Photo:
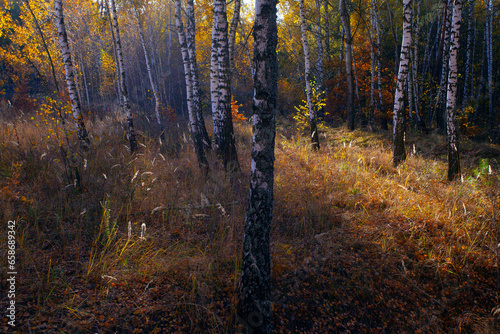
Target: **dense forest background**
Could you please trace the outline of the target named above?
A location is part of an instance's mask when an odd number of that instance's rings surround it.
[[[380,0],[284,0],[277,3],[277,71],[270,61],[268,76],[277,78],[277,102],[264,103],[271,112],[256,113],[255,97],[263,82],[256,71],[257,61],[269,61],[255,52],[254,1],[164,0],[0,0],[0,217],[2,224],[15,220],[15,297],[0,298],[0,309],[5,310],[15,299],[17,327],[11,327],[5,312],[0,331],[19,333],[212,333],[259,332],[263,317],[275,333],[464,333],[498,333],[500,329],[500,213],[499,40],[498,1]],[[266,312],[242,319],[243,272],[252,270],[245,261],[244,245],[257,189],[266,187],[271,199],[265,209],[273,218],[257,220],[271,235],[263,250],[270,256]],[[1,246],[0,291],[8,291],[8,249]],[[450,148],[453,144],[460,150],[457,173],[450,177]],[[396,160],[396,132],[402,130],[404,159]],[[267,150],[267,163],[254,163],[259,150]],[[255,176],[264,173],[274,181],[257,184]],[[256,145],[256,137],[273,142],[272,147]],[[457,124],[458,140],[450,141],[452,124]],[[8,246],[12,238],[2,231],[0,243]],[[453,19],[462,4],[461,22]],[[452,59],[455,51],[458,66],[454,68]],[[459,28],[458,45],[453,39]]]
[[[391,122],[402,33],[402,7],[398,2],[357,1],[348,3],[352,38],[352,58],[355,82],[355,106],[358,125],[370,121],[370,109],[374,109],[377,127],[387,128],[386,121]],[[458,62],[459,66],[458,99],[460,125],[465,135],[478,135],[481,129],[496,127],[498,113],[497,94],[499,77],[498,54],[498,20],[493,19],[499,9],[496,2],[470,1],[464,3]],[[109,19],[104,3],[97,1],[66,1],[65,18],[76,71],[77,84],[83,107],[92,115],[101,114],[116,105],[118,88],[114,52]],[[406,93],[411,102],[406,107],[410,126],[416,125],[417,112],[429,128],[437,127],[444,131],[444,107],[437,97],[443,84],[441,78],[447,69],[450,21],[452,4],[445,1],[413,1],[412,6],[412,29],[413,33],[411,84]],[[0,42],[3,104],[8,100],[19,110],[28,111],[40,104],[54,87],[48,56],[33,18],[21,1],[3,1],[2,33]],[[326,92],[326,105],[320,116],[336,125],[346,118],[345,35],[337,3],[326,1],[305,1],[305,17],[313,76],[319,93]],[[137,1],[154,79],[158,89],[164,117],[187,114],[182,61],[175,23],[173,2],[167,1]],[[298,2],[282,1],[279,5],[279,112],[284,115],[292,115],[305,98],[304,61]],[[134,12],[130,1],[117,1],[129,95],[136,113],[150,116],[154,101]],[[251,114],[252,81],[251,66],[253,38],[251,32],[253,23],[252,4],[247,1],[242,4],[236,35],[232,83],[233,96],[246,116]],[[196,6],[196,46],[203,105],[210,106],[210,57],[212,21],[212,5],[210,1],[200,1]],[[56,67],[57,80],[64,82],[64,72],[57,41],[53,4],[45,1],[34,1],[31,5]],[[233,2],[228,2],[228,20],[232,18]]]

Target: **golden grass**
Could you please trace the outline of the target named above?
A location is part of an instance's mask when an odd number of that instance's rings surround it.
[[[78,192],[70,186],[57,138],[47,138],[47,127],[36,119],[2,125],[0,129],[0,218],[4,221],[15,219],[19,222],[17,231],[19,284],[18,319],[27,319],[20,331],[47,332],[60,327],[65,332],[81,331],[130,332],[137,328],[147,332],[180,332],[221,333],[234,332],[241,248],[248,184],[251,129],[248,124],[236,124],[236,130],[242,175],[231,179],[214,167],[207,180],[199,173],[194,153],[182,126],[172,124],[166,144],[162,145],[146,130],[152,125],[146,121],[138,121],[139,151],[130,157],[122,129],[112,116],[88,122],[92,148],[88,153],[78,153],[76,162],[82,175],[82,190]],[[393,168],[390,147],[390,135],[332,129],[323,134],[321,151],[311,152],[308,141],[295,133],[286,121],[279,124],[276,144],[275,203],[271,250],[273,254],[273,321],[277,332],[374,331],[418,331],[451,332],[498,329],[498,321],[490,311],[498,305],[498,234],[496,228],[499,204],[497,171],[476,177],[478,152],[499,150],[493,146],[465,143],[463,181],[447,183],[443,138],[436,135],[426,138],[411,134],[409,140],[409,158],[401,166]],[[140,239],[141,224],[146,224],[145,239]],[[128,236],[128,222],[133,232]]]

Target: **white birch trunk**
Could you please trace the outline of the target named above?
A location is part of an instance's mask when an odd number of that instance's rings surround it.
[[[410,56],[412,35],[411,26],[412,17],[411,13],[412,5],[412,0],[403,0],[403,34],[401,52],[399,63],[399,68],[396,87],[393,117],[393,164],[396,166],[406,159],[405,142],[404,113],[404,85],[407,79],[409,67],[409,60]]]
[[[310,127],[311,145],[314,150],[318,150],[320,147],[319,142],[319,138],[317,126],[317,119],[316,110],[313,105],[312,94],[311,81],[314,80],[312,76],[311,69],[310,61],[309,48],[307,38],[307,33],[305,21],[305,11],[304,0],[300,0],[300,21],[302,36],[302,41],[304,54],[305,66],[305,74],[306,96],[308,107],[310,122]]]
[[[214,29],[217,40],[214,44],[217,46],[217,75],[218,83],[216,92],[217,96],[217,107],[216,112],[213,116],[214,136],[215,149],[217,154],[222,161],[225,169],[235,172],[239,172],[240,168],[237,156],[232,120],[231,107],[231,92],[229,66],[228,34],[227,11],[225,0],[214,0]]]
[[[445,31],[443,43],[443,49],[442,64],[440,85],[437,99],[436,108],[436,115],[437,125],[440,130],[445,130],[446,126],[445,114],[446,106],[447,82],[448,78],[450,49],[450,43],[452,20],[453,10],[452,8],[453,0],[448,0],[448,7],[445,22]]]
[[[197,123],[197,118],[194,111],[193,96],[193,79],[192,70],[185,31],[182,19],[182,15],[181,0],[175,0],[175,17],[178,36],[183,62],[186,85],[186,95],[187,105],[191,136],[193,141],[194,147],[198,162],[200,168],[204,174],[207,174],[209,169],[208,162],[205,155],[203,147],[203,140],[199,131],[199,127]]]
[[[271,289],[270,285],[271,275],[270,237],[274,200],[273,189],[274,173],[275,117],[277,106],[278,61],[276,52],[277,40],[277,21],[276,12],[277,0],[255,0],[254,51],[254,65],[255,70],[254,83],[253,114],[253,137],[252,141],[250,187],[247,211],[245,218],[241,274],[240,301],[238,307],[238,320],[243,326],[243,332],[250,333],[271,333]]]
[[[137,144],[134,130],[133,119],[130,107],[126,83],[125,67],[123,57],[120,34],[119,30],[117,14],[116,8],[114,0],[110,0],[112,14],[114,35],[116,40],[116,44],[117,64],[119,71],[119,79],[122,102],[122,105],[125,112],[127,123],[127,135],[129,143],[130,150],[132,154],[136,150]]]
[[[462,2],[464,0],[455,0],[454,3],[452,28],[450,40],[449,73],[448,79],[446,112],[448,143],[448,180],[452,181],[453,180],[460,175],[460,166],[458,142],[458,134],[456,120],[456,106],[458,73],[457,64],[459,45],[459,39],[461,22]]]
[[[70,52],[64,20],[63,7],[62,0],[55,0],[55,10],[59,41],[62,53],[66,76],[66,82],[72,106],[72,111],[75,122],[75,124],[80,145],[82,149],[86,150],[90,147],[90,142],[81,111],[81,105],[77,90],[75,81],[73,65]]]
[[[194,4],[193,0],[187,0],[186,5],[187,26],[186,31],[187,48],[189,57],[189,62],[192,79],[192,93],[193,115],[196,121],[195,123],[197,136],[200,136],[203,146],[204,151],[209,151],[211,148],[211,141],[207,132],[204,120],[200,92],[201,92],[199,78],[196,54],[195,35],[196,30],[195,23],[195,19]]]

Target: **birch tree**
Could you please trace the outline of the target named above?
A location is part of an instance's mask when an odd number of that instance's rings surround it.
[[[114,0],[110,0],[112,14],[113,26],[115,41],[116,48],[117,64],[119,71],[119,82],[121,94],[122,102],[122,107],[124,111],[126,117],[127,127],[126,131],[130,149],[131,153],[135,152],[137,145],[134,129],[133,119],[129,102],[128,93],[126,83],[126,78],[121,41],[116,8],[115,2]]]
[[[232,73],[234,66],[235,43],[236,37],[236,32],[238,27],[239,19],[240,21],[241,0],[234,0],[234,11],[230,26],[228,43],[229,61],[230,72]]]
[[[66,82],[72,106],[72,111],[75,122],[77,134],[81,148],[85,150],[89,148],[90,142],[81,111],[81,105],[76,86],[73,65],[64,21],[63,6],[62,0],[55,0],[55,11],[59,42],[62,53],[66,77]]]
[[[186,14],[187,18],[186,33],[187,48],[189,60],[189,64],[192,78],[192,93],[193,115],[195,117],[196,133],[201,138],[204,151],[209,151],[211,148],[211,142],[205,124],[201,99],[201,92],[196,54],[195,35],[196,30],[195,23],[195,16],[193,0],[187,0],[186,5]]]
[[[158,92],[157,86],[153,78],[153,74],[151,68],[149,57],[145,42],[144,37],[142,26],[135,2],[135,0],[130,0],[133,6],[134,11],[141,43],[143,49],[147,70],[150,83],[155,101],[155,114],[157,122],[160,132],[160,138],[164,141],[164,132],[161,120],[160,113],[160,98]]]
[[[195,111],[193,97],[193,69],[187,43],[186,35],[182,18],[182,13],[181,0],[175,0],[175,17],[178,36],[183,62],[186,85],[186,96],[188,113],[191,137],[193,141],[195,151],[200,168],[204,174],[208,174],[209,167],[204,150],[203,137],[199,123]]]
[[[344,31],[345,41],[345,51],[346,73],[346,78],[348,86],[347,91],[347,128],[350,130],[354,130],[355,113],[354,110],[354,85],[353,70],[352,47],[352,38],[350,22],[350,17],[347,11],[346,0],[339,0],[339,11],[341,18]]]
[[[450,45],[451,30],[453,10],[452,8],[453,0],[448,0],[447,10],[444,23],[444,35],[442,43],[443,53],[442,57],[440,86],[439,84],[438,90],[437,97],[435,105],[435,115],[438,128],[442,131],[444,131],[446,126],[445,116],[446,108],[446,102],[445,100],[447,92],[447,84],[449,67]]]
[[[460,175],[460,165],[456,116],[457,81],[458,77],[457,60],[458,56],[462,6],[462,0],[455,0],[454,3],[452,28],[450,42],[451,44],[449,62],[449,71],[447,93],[446,115],[447,125],[448,149],[448,180],[451,181]]]
[[[308,107],[309,116],[310,122],[310,132],[312,147],[314,150],[318,150],[320,148],[318,131],[317,124],[317,118],[315,106],[313,105],[312,92],[311,82],[313,79],[311,71],[309,48],[307,38],[307,31],[305,21],[305,15],[304,0],[300,0],[300,21],[305,64],[305,74],[306,96]]]
[[[393,164],[396,166],[406,159],[405,142],[405,135],[404,120],[405,116],[404,111],[404,87],[407,80],[409,68],[410,50],[412,35],[411,27],[412,25],[412,0],[403,0],[403,33],[401,50],[395,96],[393,116]]]
[[[275,116],[277,105],[278,64],[276,51],[277,41],[277,0],[255,0],[254,47],[254,66],[253,131],[250,191],[245,221],[241,273],[240,299],[238,309],[239,319],[248,333],[271,333],[271,297],[270,280],[271,276],[270,233],[273,209],[274,156],[275,134]]]
[[[240,171],[235,142],[231,110],[231,91],[229,61],[228,37],[227,9],[225,0],[214,0],[213,37],[212,47],[217,49],[212,51],[212,60],[215,60],[214,54],[216,53],[216,63],[213,64],[213,74],[217,79],[217,88],[212,87],[212,99],[216,101],[215,110],[212,110],[213,114],[214,140],[216,153],[223,163],[225,169],[236,172]]]

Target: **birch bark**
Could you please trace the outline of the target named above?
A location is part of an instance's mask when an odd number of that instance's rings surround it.
[[[439,129],[444,132],[446,128],[447,123],[445,119],[446,104],[447,84],[448,74],[449,68],[450,44],[451,30],[453,10],[452,7],[452,0],[448,0],[447,8],[448,8],[444,24],[445,24],[445,31],[444,38],[442,42],[443,46],[443,51],[441,71],[441,77],[440,82],[439,89],[435,106],[435,112],[436,122]]]
[[[270,234],[273,211],[274,156],[275,134],[275,116],[277,105],[278,64],[276,51],[277,41],[277,0],[255,0],[254,49],[254,67],[253,130],[252,153],[249,200],[245,219],[241,275],[240,301],[238,307],[238,313],[239,319],[247,333],[271,333],[271,294],[270,283],[271,275]]]
[[[393,117],[393,165],[396,166],[406,159],[405,142],[405,135],[404,120],[405,116],[404,111],[404,86],[408,76],[410,49],[412,37],[411,24],[412,19],[411,14],[412,4],[412,0],[403,0],[403,34],[401,52],[399,63],[399,68],[396,87]]]
[[[62,52],[66,76],[66,82],[72,106],[72,111],[77,131],[77,134],[81,148],[86,150],[90,147],[90,142],[81,111],[81,105],[76,86],[73,67],[64,20],[63,5],[62,0],[55,0],[55,10],[58,33],[59,41]]]
[[[231,92],[229,66],[228,35],[227,9],[225,0],[214,0],[214,29],[217,40],[214,44],[217,45],[217,78],[218,82],[216,91],[217,99],[217,106],[216,111],[213,115],[214,137],[215,148],[217,154],[222,161],[225,169],[234,172],[239,172],[241,169],[238,161],[232,120],[231,107]]]
[[[195,114],[193,99],[193,78],[192,67],[190,63],[190,57],[188,49],[187,40],[182,17],[181,0],[175,0],[175,18],[177,30],[182,57],[186,84],[186,97],[189,121],[191,137],[193,141],[193,143],[199,166],[203,174],[207,174],[209,170],[209,166],[206,157],[203,146],[203,138],[198,124],[198,120]]]
[[[446,115],[447,123],[448,149],[448,180],[451,181],[460,175],[460,164],[458,142],[458,137],[456,117],[457,78],[458,80],[457,62],[459,46],[459,39],[461,22],[462,0],[454,0],[453,19],[450,43],[449,71],[447,93]]]
[[[134,128],[133,119],[130,107],[127,88],[126,85],[126,80],[125,67],[123,57],[120,34],[119,30],[117,14],[115,2],[114,0],[110,0],[112,14],[114,35],[116,40],[116,44],[117,64],[119,71],[119,80],[121,93],[122,103],[123,108],[125,112],[127,124],[127,129],[126,131],[130,149],[131,153],[135,152],[137,145]]]
[[[196,120],[195,124],[197,128],[196,131],[197,135],[201,137],[204,151],[210,151],[211,147],[211,142],[206,128],[204,119],[200,93],[201,92],[199,78],[195,41],[195,31],[196,33],[194,6],[193,0],[187,0],[186,5],[187,24],[186,31],[187,48],[189,57],[189,62],[192,79],[192,84],[193,114]]]
[[[307,33],[305,21],[305,12],[304,0],[300,0],[300,21],[302,36],[302,41],[304,54],[305,64],[305,74],[306,96],[308,107],[309,116],[310,122],[310,128],[311,144],[313,149],[317,150],[320,148],[318,131],[317,124],[317,118],[315,106],[313,106],[312,92],[311,81],[314,80],[311,71],[310,58],[309,51],[309,47],[307,39]]]

